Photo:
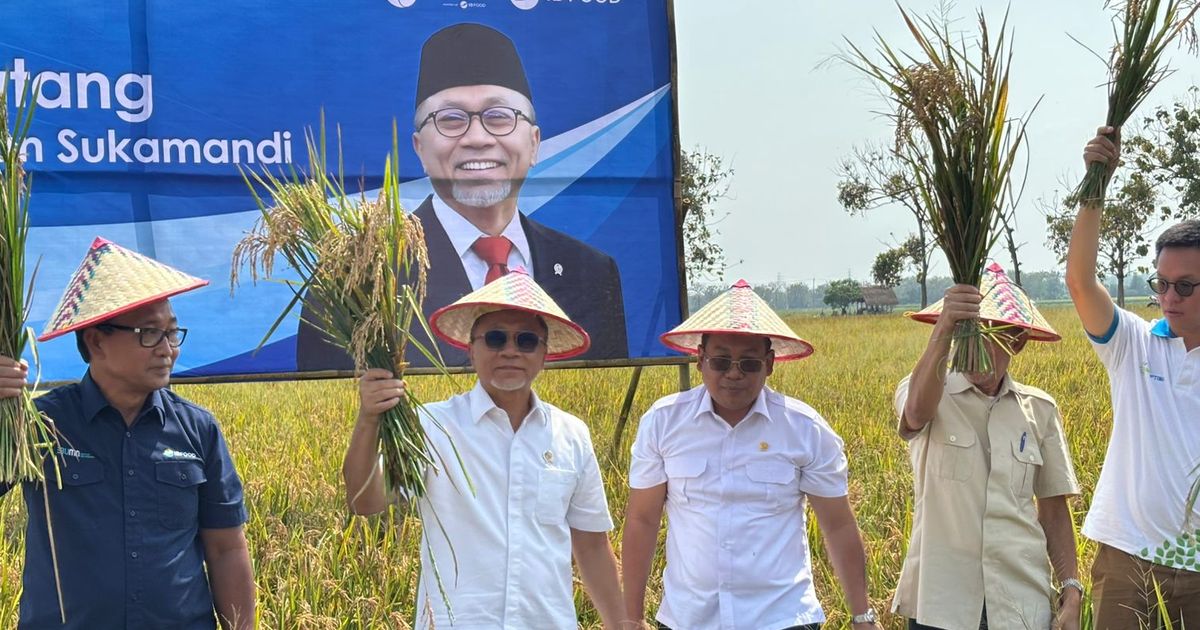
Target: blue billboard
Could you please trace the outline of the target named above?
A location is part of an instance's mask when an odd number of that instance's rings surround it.
[[[179,321],[190,331],[176,368],[176,376],[227,377],[349,368],[347,361],[295,312],[256,353],[260,340],[294,293],[285,282],[243,282],[231,292],[231,252],[260,216],[240,170],[307,168],[305,137],[324,118],[330,137],[339,137],[346,184],[370,197],[379,188],[395,122],[400,131],[401,191],[405,207],[422,219],[432,263],[426,313],[481,286],[492,266],[522,266],[592,335],[592,349],[583,359],[611,361],[669,356],[656,336],[680,322],[680,276],[673,184],[675,165],[669,0],[405,0],[197,3],[123,2],[84,4],[66,0],[37,0],[9,8],[22,19],[0,22],[0,62],[10,103],[26,97],[26,81],[40,84],[35,121],[24,150],[33,181],[28,256],[38,267],[30,324],[39,333],[74,270],[97,235],[213,283],[172,300]],[[43,380],[71,380],[86,369],[70,340],[51,340],[38,347]],[[489,262],[472,243],[476,236],[504,236],[501,260]],[[442,346],[448,365],[466,364],[463,353]]]

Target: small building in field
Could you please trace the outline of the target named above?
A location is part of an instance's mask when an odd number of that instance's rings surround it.
[[[881,286],[864,286],[861,288],[862,296],[862,303],[858,310],[858,314],[869,313],[881,313],[890,312],[899,304],[898,299],[891,287]]]

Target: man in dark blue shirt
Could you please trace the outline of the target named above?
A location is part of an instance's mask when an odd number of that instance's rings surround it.
[[[47,485],[23,483],[28,518],[19,628],[131,628],[212,629],[219,619],[223,628],[253,628],[256,591],[243,526],[247,519],[242,487],[219,427],[210,413],[167,390],[171,370],[185,336],[166,297],[208,284],[98,238],[88,256],[69,288],[42,339],[74,331],[80,352],[90,367],[79,383],[62,386],[36,399],[37,407],[52,420],[58,433],[57,465],[46,458]],[[16,396],[25,383],[28,367],[7,357],[0,357],[0,397]],[[95,292],[119,291],[106,281],[119,276],[146,285],[132,291],[122,284],[119,299],[99,299]],[[60,606],[45,505],[48,500],[64,610]],[[10,488],[0,483],[0,496]]]

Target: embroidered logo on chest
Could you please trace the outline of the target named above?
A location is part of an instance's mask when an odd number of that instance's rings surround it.
[[[1148,361],[1142,363],[1141,368],[1142,373],[1148,378],[1152,381],[1161,382],[1165,382],[1165,378],[1158,374],[1152,373],[1150,365]]]
[[[162,456],[163,460],[181,460],[202,461],[202,458],[194,453],[176,450],[168,448],[163,451]]]

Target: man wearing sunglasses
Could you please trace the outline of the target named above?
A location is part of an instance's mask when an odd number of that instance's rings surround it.
[[[663,595],[655,617],[660,629],[689,630],[781,629],[814,630],[826,619],[815,592],[807,538],[806,503],[811,504],[823,535],[830,561],[843,590],[854,630],[879,629],[868,598],[864,547],[848,498],[847,462],[840,438],[813,408],[765,387],[776,361],[799,359],[812,353],[812,346],[795,334],[745,282],[741,281],[660,339],[670,348],[698,355],[702,386],[658,400],[641,419],[633,447],[622,549],[622,569],[626,607],[631,621],[641,625],[645,616],[645,594],[665,506],[668,519]]]
[[[467,352],[478,379],[470,391],[423,407],[422,423],[438,464],[425,472],[426,495],[414,502],[428,533],[423,546],[415,628],[454,628],[577,629],[573,596],[572,558],[606,629],[616,629],[625,618],[615,560],[607,534],[612,527],[599,469],[586,424],[538,397],[531,386],[547,361],[577,356],[586,350],[590,339],[527,275],[517,270],[433,314],[430,325],[439,338]],[[369,370],[360,380],[360,410],[343,467],[350,509],[358,515],[381,512],[388,506],[378,455],[380,415],[404,396],[404,383],[385,370]]]
[[[39,339],[45,341],[74,331],[78,350],[89,367],[79,383],[61,386],[35,399],[38,409],[53,421],[58,435],[57,450],[44,466],[48,487],[26,482],[22,487],[28,515],[19,628],[163,628],[198,629],[255,627],[255,585],[243,527],[247,519],[241,484],[220,429],[212,415],[168,390],[169,378],[188,330],[179,327],[168,297],[209,284],[102,239],[96,239]],[[0,356],[0,398],[20,395],[28,373],[25,364]],[[10,489],[0,483],[0,495]]]
[[[425,42],[421,53],[412,144],[435,191],[413,213],[422,221],[431,265],[425,316],[515,268],[524,268],[563,309],[592,335],[595,342],[580,359],[626,358],[629,352],[619,271],[613,258],[584,242],[533,220],[518,209],[518,196],[537,157],[541,136],[525,70],[514,43],[503,33],[480,24],[462,23],[439,30]],[[353,369],[346,353],[327,343],[320,332],[302,322],[297,341],[298,369]],[[439,347],[448,364],[457,365],[466,360],[462,351],[442,342]],[[415,365],[427,365],[427,359],[413,348],[407,359]],[[418,325],[412,332],[419,343],[433,343]]]
[[[911,317],[934,326],[926,348],[910,374],[898,385],[894,400],[899,436],[907,441],[913,473],[914,509],[908,552],[896,589],[893,611],[908,619],[908,630],[1023,630],[1031,628],[1079,629],[1082,594],[1073,526],[1067,498],[1079,493],[1057,405],[1044,391],[1016,382],[1009,373],[1010,363],[1030,341],[1055,342],[1060,338],[1021,288],[1012,283],[994,262],[985,269],[980,287],[959,284],[948,289],[943,299]],[[989,335],[985,339],[990,368],[974,373],[946,372],[957,325],[962,320],[981,320]]]
[[[1113,423],[1108,450],[1082,533],[1100,544],[1092,570],[1095,629],[1110,630],[1138,627],[1142,620],[1156,618],[1156,590],[1162,593],[1174,627],[1200,621],[1200,566],[1195,561],[1200,539],[1200,508],[1186,513],[1200,449],[1200,297],[1195,293],[1200,280],[1200,220],[1184,221],[1165,230],[1155,242],[1155,272],[1149,283],[1161,306],[1163,318],[1150,322],[1117,306],[1097,278],[1097,263],[1103,208],[1102,201],[1085,201],[1080,205],[1068,251],[1066,280],[1079,318],[1110,378]],[[1085,164],[1106,164],[1110,178],[1119,161],[1119,130],[1103,126],[1084,149]]]

